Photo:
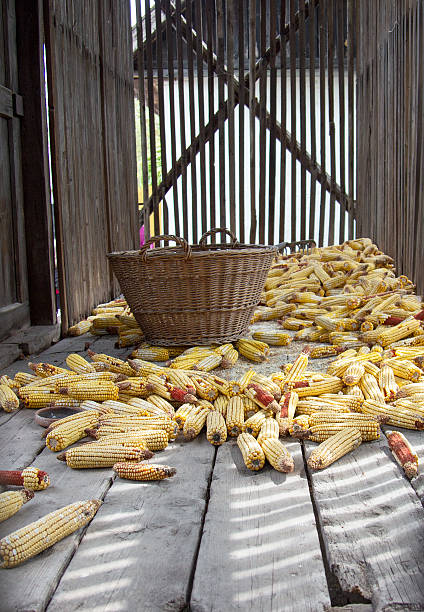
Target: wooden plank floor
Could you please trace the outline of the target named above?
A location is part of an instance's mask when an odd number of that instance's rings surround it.
[[[345,612],[424,610],[424,510],[421,503],[424,493],[424,470],[420,467],[419,477],[409,484],[388,449],[386,440],[364,445],[326,470],[310,474],[304,465],[313,443],[287,442],[295,459],[295,472],[286,476],[266,467],[259,473],[250,473],[244,466],[234,440],[215,450],[202,435],[190,443],[180,439],[156,455],[155,461],[176,466],[178,474],[172,479],[155,483],[134,483],[116,478],[111,470],[71,470],[43,445],[42,429],[34,423],[32,411],[23,409],[13,414],[0,413],[0,469],[21,468],[33,464],[49,472],[53,485],[38,494],[13,517],[0,524],[0,538],[55,509],[79,499],[101,498],[104,502],[91,524],[18,568],[0,571],[0,612],[134,611],[191,610],[198,612],[243,610],[276,611],[319,611],[342,605]],[[126,357],[130,350],[113,348],[114,337],[65,339],[28,361],[47,361],[61,366],[69,352],[84,354],[87,341],[93,350]],[[271,362],[254,367],[263,374],[275,371],[300,351],[302,345],[297,343],[274,350]],[[424,462],[424,433],[405,432],[420,456]],[[224,375],[236,378],[252,364],[240,358],[236,367]],[[26,361],[18,361],[1,373],[29,371]],[[326,360],[310,360],[312,369],[325,368]]]

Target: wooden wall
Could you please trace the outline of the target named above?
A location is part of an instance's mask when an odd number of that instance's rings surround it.
[[[48,71],[53,183],[55,205],[57,253],[63,330],[87,314],[93,306],[112,297],[118,290],[111,273],[106,257],[107,252],[134,248],[137,243],[137,209],[132,52],[130,22],[130,3],[124,0],[45,0],[47,63]]]
[[[358,2],[358,13],[357,150],[357,215],[359,235],[370,235],[383,250],[395,258],[398,271],[408,275],[417,285],[418,293],[424,293],[424,58],[424,3],[419,0],[375,0]]]

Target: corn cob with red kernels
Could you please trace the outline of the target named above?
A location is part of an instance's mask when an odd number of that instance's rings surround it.
[[[50,484],[50,478],[46,472],[32,466],[30,466],[22,470],[15,470],[11,471],[7,470],[0,470],[0,484],[5,485],[21,486],[31,491],[40,491],[46,489]]]
[[[196,397],[191,394],[186,392],[186,390],[175,386],[165,381],[155,374],[150,374],[147,379],[147,390],[149,394],[154,394],[159,395],[165,399],[184,403],[196,403]]]
[[[280,401],[279,410],[276,415],[276,419],[279,427],[280,436],[285,436],[289,433],[289,429],[295,413],[297,404],[299,400],[297,393],[293,391],[287,391],[283,396]]]
[[[137,463],[119,462],[113,465],[113,470],[117,473],[120,478],[139,481],[149,481],[160,480],[174,476],[176,473],[176,468],[164,465],[144,463]]]
[[[349,452],[357,448],[362,442],[361,432],[356,427],[348,427],[329,437],[324,441],[315,449],[311,453],[307,461],[309,467],[313,469],[322,469],[327,467]]]
[[[401,432],[393,431],[386,431],[385,434],[388,440],[389,448],[391,449],[392,453],[396,460],[403,469],[408,479],[414,478],[418,473],[418,456],[413,449],[405,437]]]
[[[265,461],[265,454],[258,442],[253,436],[247,433],[240,433],[237,438],[237,443],[242,454],[243,460],[247,468],[254,471],[257,471],[263,468]]]
[[[252,400],[261,408],[265,410],[270,410],[276,414],[279,410],[279,406],[273,395],[272,395],[266,390],[261,386],[255,383],[249,383],[244,391],[245,395]]]

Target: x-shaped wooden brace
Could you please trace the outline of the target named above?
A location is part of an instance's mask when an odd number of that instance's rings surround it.
[[[265,122],[268,129],[273,128],[278,139],[285,142],[286,147],[312,176],[319,181],[322,187],[332,195],[347,211],[349,204],[348,197],[332,177],[326,173],[316,161],[307,152],[303,151],[300,144],[269,112],[265,111]],[[173,167],[162,180],[156,193],[152,195],[146,203],[142,211],[150,213],[172,186],[173,182],[181,175],[187,165],[187,160],[196,155],[200,149],[201,135],[205,142],[209,142],[217,131],[222,114],[224,122],[228,117],[229,111],[229,100],[227,99],[182,154]],[[232,79],[234,90],[234,105],[239,103],[240,87],[249,88],[250,72],[246,73],[241,84],[234,75],[230,76],[224,66],[220,66],[216,55],[212,53],[212,69],[216,74],[225,75],[227,82]],[[297,12],[291,24],[286,24],[283,32],[276,36],[274,46],[277,55],[288,42],[291,28],[298,29],[300,20],[300,13]],[[254,77],[255,83],[269,64],[271,56],[271,47],[262,55],[255,64]],[[186,38],[189,30],[186,20],[182,14],[177,14],[175,6],[171,1],[167,17],[172,19],[175,25],[178,18],[180,21],[182,31]],[[310,9],[315,7],[319,4],[319,0],[311,0],[305,3],[304,18],[308,18]],[[201,50],[203,61],[207,64],[210,52],[206,43],[201,39]],[[192,50],[197,53],[198,34],[196,30],[191,27],[191,36],[193,41]],[[254,111],[258,119],[263,112],[260,102],[255,98]],[[248,107],[248,96],[245,96],[245,103]]]

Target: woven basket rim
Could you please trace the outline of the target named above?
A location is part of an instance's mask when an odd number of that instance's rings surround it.
[[[198,245],[191,246],[191,255],[189,259],[193,256],[197,258],[210,256],[212,251],[214,256],[243,255],[248,254],[249,250],[257,255],[261,253],[266,254],[273,252],[278,253],[277,247],[273,245],[262,245],[238,244],[236,248],[232,248],[225,244],[213,244],[202,247]],[[187,257],[181,247],[158,247],[151,249],[147,252],[147,259],[154,258],[163,256],[168,257],[174,257],[179,256],[183,258]],[[141,257],[140,250],[129,250],[127,251],[116,251],[108,253],[106,257],[111,258],[119,256],[132,257]]]

